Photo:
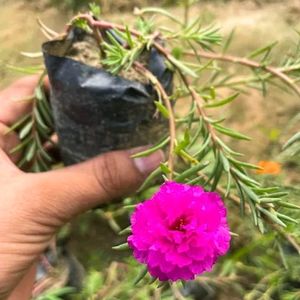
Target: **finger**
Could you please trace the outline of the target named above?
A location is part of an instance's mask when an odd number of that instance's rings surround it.
[[[34,75],[32,76],[28,76],[18,80],[8,87],[1,92],[0,93],[0,122],[9,125],[13,124],[14,122],[30,110],[31,105],[31,101],[20,101],[20,99],[25,98],[31,95],[33,95],[34,91],[39,79],[39,75]]]
[[[22,173],[14,164],[9,157],[4,151],[4,150],[0,148],[0,175],[1,173],[0,180],[0,184],[4,179],[5,183],[8,179],[9,178],[11,179],[13,175]]]
[[[20,156],[20,153],[10,154],[11,150],[16,147],[19,143],[19,139],[16,133],[14,132],[12,132],[8,133],[9,129],[9,128],[3,124],[0,123],[0,148],[8,155],[11,160],[15,163],[17,162]]]
[[[9,297],[7,300],[19,300],[21,299],[28,300],[32,298],[32,292],[34,285],[35,278],[36,272],[36,264],[34,264],[23,278],[19,284]]]
[[[144,158],[140,158],[132,159],[131,156],[135,150],[129,151],[117,151],[108,153],[83,163],[63,169],[37,175],[35,175],[34,184],[37,185],[42,193],[40,203],[36,203],[40,211],[44,207],[46,212],[51,215],[51,210],[59,217],[63,219],[62,223],[67,221],[75,215],[97,206],[134,192],[151,172],[158,167],[164,156],[162,151],[158,151]]]

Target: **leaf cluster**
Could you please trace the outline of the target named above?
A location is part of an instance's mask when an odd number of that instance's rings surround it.
[[[18,163],[18,167],[35,172],[40,172],[49,170],[55,161],[45,146],[48,142],[48,147],[55,147],[54,143],[50,140],[54,132],[54,124],[51,107],[47,98],[47,93],[43,84],[43,80],[44,76],[43,75],[33,95],[27,99],[20,99],[20,101],[32,101],[32,110],[11,126],[10,131],[14,131],[18,132],[20,142],[16,147],[11,150],[11,154],[22,152],[23,154],[21,159]]]

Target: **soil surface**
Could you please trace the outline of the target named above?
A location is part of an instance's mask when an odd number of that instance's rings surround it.
[[[86,64],[94,67],[101,68],[105,68],[105,65],[102,64],[102,57],[100,47],[95,38],[91,35],[86,35],[82,41],[77,41],[73,43],[71,47],[66,54],[66,58],[67,57]],[[121,70],[118,75],[126,79],[134,81],[138,81],[144,84],[148,84],[148,80],[140,74],[132,67],[130,68]],[[137,61],[143,64],[147,65],[149,58],[149,53],[145,51],[140,55]]]
[[[99,49],[99,47],[95,39],[91,36],[87,35],[83,41],[79,41],[75,42],[66,54],[66,57],[73,59],[91,66],[98,67],[98,68],[102,67],[101,60],[101,53]]]

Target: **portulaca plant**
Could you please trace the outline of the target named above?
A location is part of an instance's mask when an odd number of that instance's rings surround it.
[[[299,46],[292,54],[283,57],[280,65],[270,65],[270,58],[275,44],[271,44],[250,53],[248,57],[238,57],[227,54],[235,32],[224,38],[215,26],[203,26],[201,18],[192,19],[188,16],[193,3],[185,1],[185,17],[183,21],[162,8],[144,8],[135,10],[136,21],[134,25],[113,23],[102,19],[100,8],[92,4],[89,12],[79,14],[70,21],[65,32],[58,34],[40,22],[42,30],[51,41],[66,42],[75,31],[94,40],[83,45],[88,48],[94,43],[98,50],[95,62],[91,67],[99,70],[114,80],[118,78],[126,79],[125,86],[135,82],[143,91],[146,86],[153,98],[148,109],[156,124],[158,119],[162,125],[155,135],[150,148],[133,156],[138,157],[146,156],[162,148],[166,154],[166,161],[150,175],[136,194],[111,207],[98,209],[104,214],[109,213],[110,223],[115,230],[119,230],[113,216],[121,212],[131,218],[127,228],[120,230],[120,235],[125,235],[126,242],[113,248],[120,250],[130,248],[139,264],[140,273],[130,294],[108,299],[128,299],[143,289],[147,298],[137,299],[184,299],[194,294],[187,281],[194,280],[202,287],[218,289],[228,285],[240,291],[242,286],[248,296],[244,299],[276,299],[277,288],[268,289],[263,265],[248,259],[260,269],[256,271],[243,264],[244,269],[237,263],[250,253],[241,245],[229,254],[231,240],[240,238],[237,225],[252,222],[249,234],[258,238],[256,231],[260,232],[261,245],[275,245],[269,256],[282,259],[276,262],[284,267],[276,270],[270,265],[265,269],[269,276],[284,286],[285,270],[288,251],[300,253],[299,234],[296,224],[299,217],[294,211],[300,208],[294,201],[285,198],[288,194],[282,186],[265,185],[254,172],[264,172],[263,167],[249,163],[245,157],[234,149],[234,141],[253,142],[250,137],[227,126],[225,119],[215,117],[217,109],[221,111],[229,104],[239,100],[239,93],[246,89],[259,89],[264,95],[271,84],[286,89],[300,96],[299,78],[300,62]],[[53,113],[53,104],[43,84],[47,69],[41,72],[41,79],[31,100],[33,104],[31,112],[10,128],[17,131],[22,142],[12,152],[23,151],[19,166],[25,170],[39,172],[49,170],[55,164],[60,164],[61,160],[52,155],[54,149],[64,148],[55,142],[55,133],[59,123],[58,137],[60,141],[63,128],[58,116]],[[160,62],[167,68],[169,84],[164,83],[165,78],[154,71],[149,57],[153,51],[160,57]],[[240,74],[231,73],[226,64],[241,65],[248,73],[241,79]],[[249,288],[243,280],[245,272],[262,281],[259,287],[252,284]],[[158,15],[168,19],[169,27],[157,25],[154,17]],[[84,63],[68,53],[60,56],[72,62]],[[97,274],[87,278],[97,283],[97,289],[102,288]],[[283,299],[298,299],[299,293],[293,298],[295,288],[291,287],[286,294],[292,297]],[[285,148],[297,143],[299,133],[287,143]],[[228,221],[226,211],[233,212],[234,220]],[[50,83],[53,87],[53,97],[56,97],[55,86],[49,73]],[[216,271],[210,276],[202,273],[210,272],[216,262]],[[84,290],[85,296],[93,298],[93,292]],[[110,150],[118,146],[112,144],[107,146]],[[112,111],[111,118],[116,117],[117,111]],[[222,262],[217,261],[220,256],[225,256]],[[236,213],[236,208],[240,209],[240,217]],[[78,49],[80,55],[86,48]],[[177,103],[184,102],[184,109]],[[267,292],[270,298],[262,298]],[[131,119],[129,104],[128,113]]]

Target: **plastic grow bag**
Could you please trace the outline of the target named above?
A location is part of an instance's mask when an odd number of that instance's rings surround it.
[[[151,85],[125,79],[119,76],[115,76],[103,69],[90,66],[70,58],[64,57],[74,42],[82,40],[86,34],[79,30],[72,30],[68,37],[63,40],[50,41],[43,44],[44,59],[51,86],[50,100],[53,111],[56,129],[59,139],[59,144],[63,162],[68,165],[82,161],[108,151],[128,148],[155,143],[167,133],[167,120],[161,116],[154,118],[155,110],[154,100],[157,100],[156,95]],[[149,54],[148,68],[158,79],[169,94],[172,89],[173,74],[166,66],[164,58],[153,48]]]

